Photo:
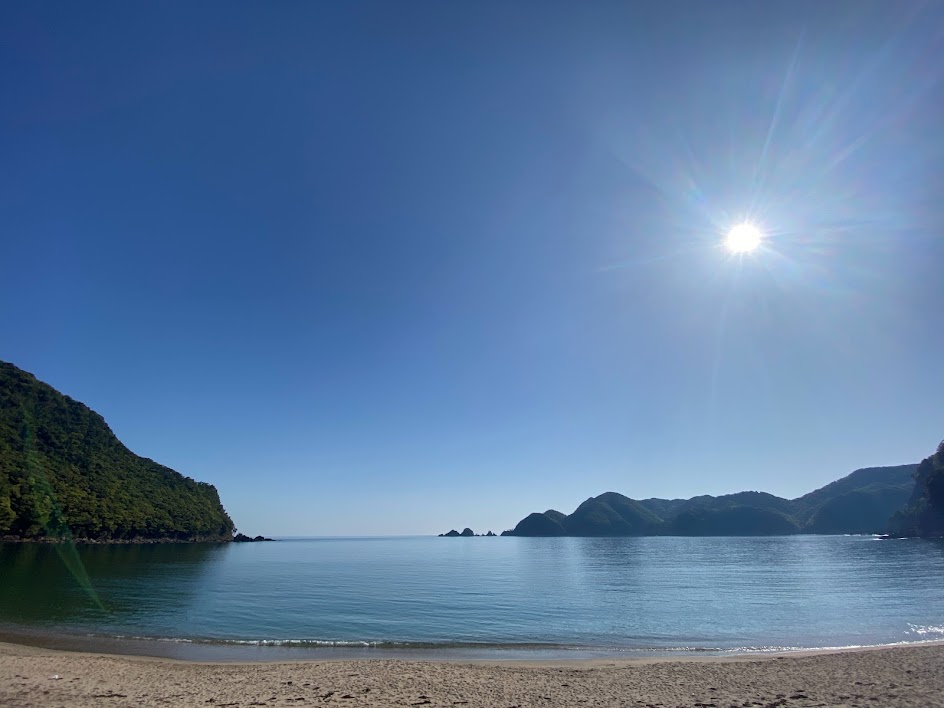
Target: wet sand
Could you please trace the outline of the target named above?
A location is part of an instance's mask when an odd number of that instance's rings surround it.
[[[505,708],[539,706],[645,706],[707,708],[806,706],[944,706],[944,644],[782,655],[660,660],[600,660],[547,663],[502,662],[463,663],[442,661],[370,660],[336,660],[290,663],[210,664],[148,658],[59,651],[14,644],[0,644],[0,705],[7,707],[36,706],[282,706],[286,705],[385,706],[480,706]]]

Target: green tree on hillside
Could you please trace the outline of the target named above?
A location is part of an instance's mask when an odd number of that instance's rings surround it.
[[[79,538],[102,539],[166,538],[183,540],[202,539],[230,540],[235,529],[222,506],[215,487],[186,477],[151,460],[137,456],[118,441],[101,416],[12,365],[0,361],[0,534],[27,538],[72,535]]]

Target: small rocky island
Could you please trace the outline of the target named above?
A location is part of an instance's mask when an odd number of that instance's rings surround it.
[[[439,534],[438,537],[494,537],[497,535],[490,530],[485,534],[475,534],[472,529],[467,527],[461,533],[453,529],[446,533]]]
[[[271,542],[276,540],[259,535],[252,537],[241,533],[237,533],[232,537],[232,542],[242,543],[261,542]]]

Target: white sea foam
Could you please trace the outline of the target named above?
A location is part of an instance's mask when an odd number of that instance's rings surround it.
[[[909,624],[909,632],[926,638],[930,638],[935,637],[944,638],[944,625],[919,625]]]

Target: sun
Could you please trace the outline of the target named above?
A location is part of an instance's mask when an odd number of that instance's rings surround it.
[[[749,222],[743,222],[732,227],[727,234],[724,240],[724,246],[731,254],[744,254],[752,252],[759,247],[763,237],[763,234],[757,226]]]

